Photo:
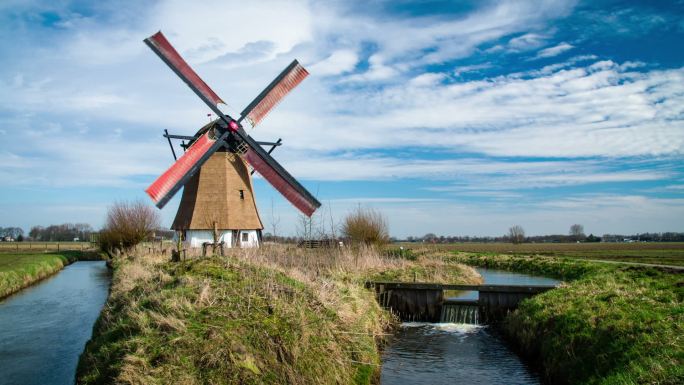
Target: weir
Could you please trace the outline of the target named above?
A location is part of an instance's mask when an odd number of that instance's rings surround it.
[[[515,309],[522,300],[557,287],[553,285],[461,285],[426,283],[381,282],[367,282],[366,287],[375,289],[377,299],[380,305],[396,314],[403,321],[469,323],[467,324],[493,323],[502,319],[511,311]],[[444,299],[444,290],[471,291],[478,291],[478,299]]]

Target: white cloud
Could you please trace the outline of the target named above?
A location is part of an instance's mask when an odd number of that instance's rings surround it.
[[[410,85],[418,87],[428,87],[433,86],[438,84],[446,78],[446,75],[442,73],[426,73],[418,76],[410,80]]]
[[[291,51],[294,47],[312,39],[314,17],[306,1],[264,1],[254,2],[213,0],[190,4],[179,0],[160,1],[149,14],[150,16],[146,23],[150,34],[160,28],[172,40],[175,47],[192,63],[201,63],[216,59],[226,54],[237,53],[250,43],[265,41],[273,43],[266,57],[258,57],[262,60],[272,59],[277,55]]]
[[[516,37],[512,39],[508,43],[507,48],[511,51],[515,52],[526,51],[536,48],[544,44],[545,40],[548,38],[547,36],[535,33],[528,33],[521,36]]]
[[[472,72],[476,72],[480,70],[487,69],[492,67],[492,63],[484,63],[482,64],[473,65],[461,66],[459,67],[454,70],[454,74],[455,76],[459,76],[462,74]]]
[[[141,7],[121,12],[135,17],[98,20],[66,14],[61,31],[43,43],[44,30],[23,32],[32,44],[16,44],[11,53],[13,60],[0,70],[0,135],[0,178],[13,184],[61,186],[125,186],[139,190],[172,162],[160,134],[163,129],[189,135],[205,122],[207,109],[140,40],[161,29],[200,74],[229,104],[230,112],[241,110],[294,56],[310,65],[311,76],[252,133],[261,140],[283,138],[286,145],[274,154],[296,177],[326,181],[428,178],[448,185],[431,191],[511,199],[524,186],[542,188],[610,182],[654,181],[672,178],[676,172],[668,169],[645,171],[632,166],[641,159],[664,158],[675,164],[684,152],[684,68],[653,70],[645,63],[604,61],[589,54],[541,68],[471,81],[458,81],[464,73],[490,68],[493,62],[438,70],[439,65],[470,56],[484,46],[507,41],[490,52],[533,52],[549,45],[554,33],[548,21],[567,15],[575,3],[562,1],[487,3],[471,13],[457,17],[382,17],[329,2],[207,2],[191,5],[178,1],[160,1],[151,8]],[[359,194],[373,204],[422,204],[425,214],[396,208],[393,215],[400,219],[414,213],[416,225],[430,226],[431,216],[440,215],[439,203],[421,200],[398,202]],[[568,42],[538,51],[540,57],[552,57],[573,48]],[[458,217],[476,216],[477,210],[451,203],[447,211]],[[499,213],[482,220],[481,231],[493,220],[514,220]],[[646,200],[657,211],[680,203]],[[537,157],[565,160],[538,162],[527,159]],[[214,22],[216,15],[226,15],[227,24]],[[540,222],[552,214],[544,212],[537,214]],[[414,154],[440,151],[435,157]],[[477,154],[476,158],[464,158],[457,153]],[[640,201],[623,201],[623,209]],[[459,224],[444,218],[441,225]],[[622,220],[642,218],[621,215]]]
[[[538,52],[535,58],[547,58],[556,56],[568,51],[575,47],[565,42],[563,42],[553,47],[546,48]]]
[[[340,50],[333,52],[328,58],[309,67],[309,72],[317,76],[336,75],[352,71],[358,62],[358,56],[353,50]]]

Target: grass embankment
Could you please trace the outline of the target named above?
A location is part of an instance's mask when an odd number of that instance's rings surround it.
[[[558,277],[568,282],[560,287],[522,302],[517,310],[509,315],[502,324],[504,332],[520,349],[521,353],[539,361],[550,383],[566,384],[684,384],[684,274],[655,268],[613,265],[535,256],[531,257],[457,254],[449,260],[474,265]]]
[[[575,259],[603,260],[684,266],[684,243],[670,242],[664,242],[608,243],[602,243],[525,243],[521,244],[503,243],[466,243],[430,244],[402,243],[403,247],[417,249],[427,249],[435,251],[442,251],[476,253],[504,254],[515,255],[541,255]]]
[[[372,292],[363,288],[364,281],[376,271],[405,269],[417,263],[383,257],[369,250],[352,251],[263,248],[256,250],[231,250],[232,256],[194,259],[178,263],[170,263],[161,258],[144,257],[116,261],[110,296],[79,364],[77,383],[170,383],[193,384],[200,383],[291,384],[368,384],[378,377],[380,361],[379,345],[395,320],[379,307]]]
[[[16,292],[26,287],[59,271],[65,266],[79,259],[82,253],[78,252],[69,251],[65,252],[48,254],[0,254],[0,299]]]

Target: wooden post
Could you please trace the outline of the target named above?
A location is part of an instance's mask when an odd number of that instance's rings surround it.
[[[58,242],[57,244],[57,249],[58,253],[60,251],[60,247]]]
[[[215,220],[213,223],[213,239],[212,250],[212,254],[215,255],[217,254],[218,234],[217,224]]]

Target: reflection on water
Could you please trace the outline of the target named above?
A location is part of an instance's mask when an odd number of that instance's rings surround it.
[[[381,383],[385,385],[408,384],[536,384],[540,382],[537,374],[532,371],[510,349],[490,327],[481,325],[444,323],[437,324],[423,323],[404,323],[384,352],[381,376]],[[483,276],[485,284],[535,285],[552,285],[560,282],[553,279],[479,268],[478,272]],[[478,299],[477,292],[452,292],[445,295],[451,299]]]
[[[73,384],[78,359],[92,333],[92,328],[107,297],[110,279],[109,272],[103,261],[80,261],[67,266],[59,273],[0,302],[0,384]]]
[[[483,268],[475,268],[479,274],[483,277],[483,284],[502,285],[557,285],[561,281],[551,278],[510,272],[502,270],[498,270]],[[478,291],[449,291],[445,293],[445,297],[449,299],[478,299]]]

